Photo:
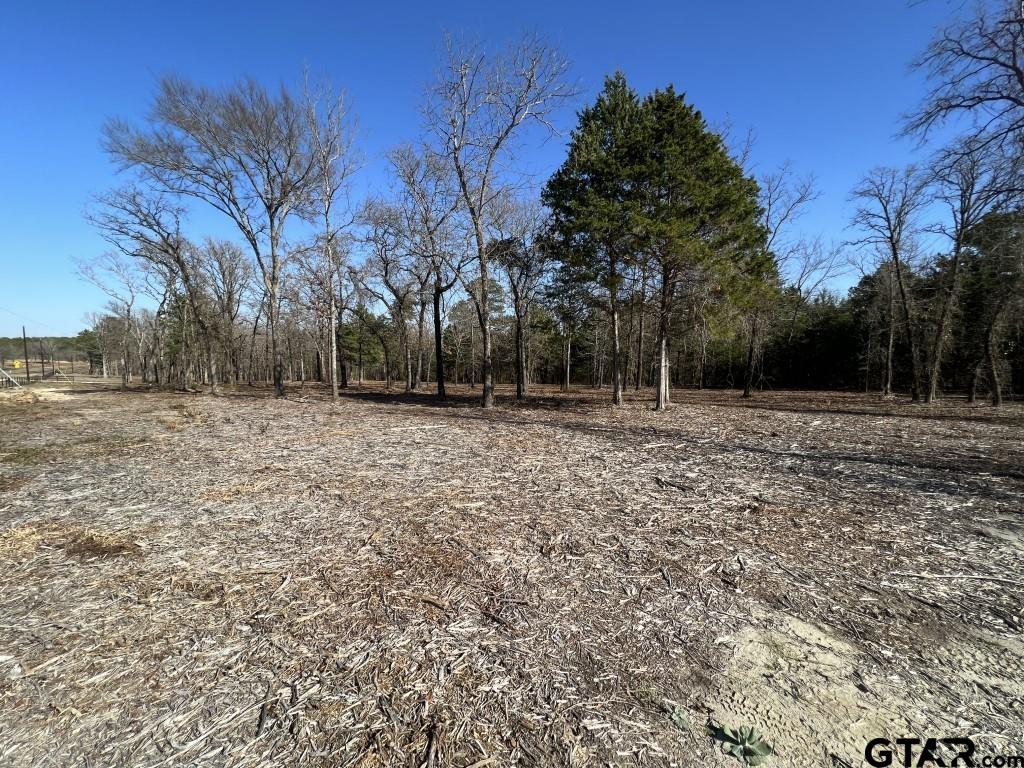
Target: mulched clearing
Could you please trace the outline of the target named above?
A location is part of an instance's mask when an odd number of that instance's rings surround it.
[[[78,386],[50,398],[0,401],[0,766],[267,766],[739,765],[717,747],[707,724],[757,725],[776,752],[768,765],[860,765],[866,737],[971,735],[983,751],[1024,754],[1024,407],[996,409],[954,401],[923,407],[856,394],[767,392],[748,402],[729,392],[679,392],[669,413],[651,413],[648,396],[612,410],[606,392],[545,390],[528,406],[476,410],[465,387],[445,406],[424,395],[390,396],[373,387],[350,392],[334,405],[318,387],[292,388],[286,401],[246,387],[217,397]]]

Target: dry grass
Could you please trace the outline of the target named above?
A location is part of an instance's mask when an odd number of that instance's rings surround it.
[[[23,447],[16,447],[4,453],[0,454],[0,461],[7,464],[14,465],[34,465],[43,461],[47,453],[47,446],[25,446]]]
[[[707,730],[708,722],[756,725],[777,748],[777,766],[860,765],[864,741],[873,736],[972,734],[982,750],[1022,751],[1024,557],[1024,413],[947,403],[928,409],[854,394],[766,395],[744,403],[732,393],[680,393],[671,412],[654,415],[640,399],[613,411],[599,392],[543,393],[529,405],[478,411],[464,388],[445,406],[425,397],[356,390],[334,405],[309,388],[282,402],[247,389],[218,398],[99,390],[0,411],[0,453],[21,451],[11,426],[34,418],[34,439],[49,449],[20,464],[0,506],[0,764],[266,766],[728,765]]]
[[[56,548],[71,556],[77,557],[83,560],[140,554],[141,548],[126,535],[93,529],[84,526],[61,524],[37,524],[33,523],[4,530],[0,535],[0,561],[22,560],[34,556],[40,547]]]
[[[271,479],[257,480],[251,479],[246,481],[207,488],[200,493],[199,497],[200,501],[209,501],[228,502],[251,497],[265,491],[274,484]]]

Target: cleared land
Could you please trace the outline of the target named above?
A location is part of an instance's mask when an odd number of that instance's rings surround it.
[[[529,407],[472,408],[465,388],[449,407],[420,396],[391,398],[372,390],[350,392],[335,406],[318,389],[294,390],[285,402],[248,389],[215,397],[78,387],[0,402],[0,765],[202,765],[265,766],[739,765],[719,751],[707,722],[757,726],[777,751],[768,766],[862,765],[865,742],[873,737],[970,735],[988,753],[1024,753],[1024,409],[887,403],[867,395],[769,393],[744,403],[733,393],[678,393],[672,411],[655,415],[645,398],[616,411],[605,405],[606,392],[545,393]]]

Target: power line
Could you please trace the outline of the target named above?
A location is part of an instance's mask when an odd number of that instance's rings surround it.
[[[8,308],[0,306],[0,310],[31,324],[49,329],[59,336],[64,336],[68,334],[60,333],[56,328],[49,324],[24,315]]]

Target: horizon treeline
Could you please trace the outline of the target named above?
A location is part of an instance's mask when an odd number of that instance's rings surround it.
[[[113,249],[79,264],[80,273],[109,294],[108,311],[92,317],[89,344],[116,376],[172,387],[271,382],[281,396],[287,382],[321,381],[337,389],[370,378],[408,390],[432,387],[443,398],[446,383],[480,385],[483,407],[493,405],[494,383],[513,383],[520,400],[535,383],[608,387],[612,401],[621,404],[624,390],[654,387],[654,407],[664,409],[676,387],[802,388],[902,392],[927,403],[947,392],[984,393],[994,404],[1023,389],[1024,277],[1024,83],[1006,74],[1024,39],[1024,23],[1010,2],[989,6],[946,27],[915,63],[930,76],[931,90],[910,111],[903,130],[922,141],[921,161],[908,167],[866,169],[851,197],[851,226],[842,233],[800,234],[795,223],[817,195],[812,175],[802,176],[789,166],[753,173],[750,146],[715,128],[671,85],[640,95],[620,72],[609,76],[596,100],[579,110],[562,164],[548,180],[524,180],[516,151],[552,133],[566,107],[577,105],[568,62],[544,40],[530,36],[497,53],[448,38],[445,58],[422,109],[422,139],[391,150],[389,188],[354,202],[349,184],[361,165],[350,109],[342,94],[319,82],[271,90],[250,79],[218,90],[165,76],[144,120],[111,119],[103,129],[104,146],[130,181],[98,198],[88,215]],[[188,213],[196,205],[214,209],[236,228],[236,240],[215,239],[189,230]],[[845,297],[829,291],[830,280],[853,269],[861,276]],[[963,130],[938,148],[927,144],[937,126],[952,123]]]

